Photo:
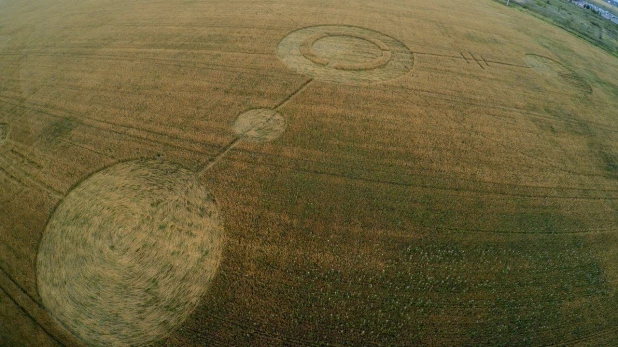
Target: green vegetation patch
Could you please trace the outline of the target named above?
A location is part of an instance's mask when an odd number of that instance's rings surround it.
[[[618,57],[618,25],[604,18],[592,10],[582,8],[572,3],[562,0],[528,0],[526,1],[511,1],[509,5],[549,22],[603,49],[609,53]],[[504,4],[507,1],[497,1]]]

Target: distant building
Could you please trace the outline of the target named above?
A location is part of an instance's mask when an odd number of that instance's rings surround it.
[[[572,0],[571,2],[583,8],[592,10],[600,15],[604,18],[609,20],[617,24],[618,24],[618,17],[614,15],[608,11],[600,7],[582,0]],[[604,0],[607,2],[611,4],[617,4],[618,7],[618,3],[614,0]]]

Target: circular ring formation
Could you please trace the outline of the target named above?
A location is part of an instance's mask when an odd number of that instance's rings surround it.
[[[370,70],[379,68],[387,64],[392,59],[392,54],[388,46],[381,41],[380,40],[368,37],[362,37],[354,35],[334,35],[324,32],[312,36],[300,44],[300,51],[303,56],[316,64],[323,65],[329,65],[334,69],[340,70],[355,71]],[[369,42],[380,49],[381,55],[380,57],[369,62],[356,63],[334,62],[327,58],[321,57],[314,51],[313,47],[317,41],[321,40],[328,37],[336,37],[334,36],[349,37],[364,40]]]
[[[292,32],[282,39],[277,48],[277,54],[284,64],[296,71],[322,81],[353,85],[375,83],[394,79],[406,73],[413,67],[413,55],[405,45],[396,39],[372,30],[350,26],[326,25],[305,28]],[[326,40],[330,40],[330,46],[337,48],[341,51],[338,58],[329,57],[317,51],[315,47]]]

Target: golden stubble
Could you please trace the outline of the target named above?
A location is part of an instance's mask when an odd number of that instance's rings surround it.
[[[9,125],[5,123],[0,123],[0,146],[3,145],[6,140],[7,140],[9,132]]]

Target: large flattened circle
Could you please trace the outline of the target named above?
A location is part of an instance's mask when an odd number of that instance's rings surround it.
[[[177,165],[153,160],[141,160],[121,163],[94,174],[68,194],[57,208],[49,222],[40,244],[37,262],[37,277],[39,293],[45,306],[53,318],[87,345],[103,346],[112,345],[144,345],[160,339],[177,328],[196,307],[201,296],[209,285],[220,263],[223,234],[222,224],[218,207],[211,193],[197,181],[194,173]]]
[[[375,83],[394,79],[407,73],[413,66],[413,54],[403,43],[391,37],[373,30],[352,26],[330,25],[308,27],[297,30],[289,34],[281,40],[277,47],[277,54],[283,63],[297,72],[308,75],[318,80],[335,83],[354,85]]]

